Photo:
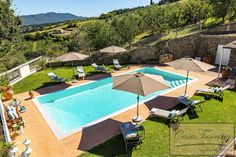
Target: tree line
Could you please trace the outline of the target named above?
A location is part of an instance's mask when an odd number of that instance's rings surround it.
[[[2,56],[7,53],[12,54],[18,54],[18,59],[13,62],[12,65],[17,65],[20,61],[19,57],[23,60],[30,59],[39,55],[46,54],[52,57],[59,55],[65,51],[70,51],[93,52],[110,45],[118,45],[122,46],[126,45],[130,45],[136,36],[145,33],[151,35],[167,34],[172,30],[176,30],[177,33],[178,28],[184,27],[191,24],[199,24],[199,30],[207,20],[209,18],[221,19],[223,23],[227,20],[233,20],[236,16],[236,0],[186,0],[182,1],[174,0],[161,0],[159,4],[155,4],[145,7],[130,9],[122,9],[110,12],[107,14],[102,14],[99,18],[88,19],[92,21],[85,24],[75,24],[75,20],[65,28],[76,28],[70,37],[56,36],[51,36],[48,32],[44,31],[42,33],[38,32],[19,36],[21,21],[19,17],[15,16],[14,12],[11,8],[11,0],[7,0],[5,1],[0,1],[0,61]],[[41,45],[46,48],[40,48]],[[3,59],[8,61],[8,58]],[[8,68],[13,67],[8,65]],[[33,45],[31,47],[27,45]],[[36,44],[40,46],[35,46]]]
[[[73,39],[77,40],[77,46],[74,46],[75,50],[80,50],[83,46],[78,43],[83,43],[82,40],[89,41],[88,45],[90,50],[97,50],[104,47],[114,44],[118,45],[131,44],[132,40],[138,35],[144,32],[148,32],[148,34],[153,35],[157,34],[167,33],[171,30],[186,26],[192,24],[199,24],[199,29],[201,29],[204,22],[206,22],[209,17],[221,18],[223,23],[224,23],[226,19],[232,19],[236,17],[236,12],[235,14],[236,6],[236,0],[192,0],[180,1],[173,3],[170,3],[177,0],[168,0],[164,1],[160,1],[160,3],[168,3],[165,5],[154,5],[136,10],[131,11],[127,14],[123,14],[116,16],[109,16],[103,20],[98,20],[86,26],[86,28],[79,29],[72,39],[72,43],[76,43]]]

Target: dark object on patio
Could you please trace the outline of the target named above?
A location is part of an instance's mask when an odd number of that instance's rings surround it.
[[[234,84],[234,89],[236,89],[236,77],[234,80],[235,83]]]
[[[232,70],[232,68],[228,66],[224,66],[222,69],[221,73],[222,77],[222,79],[226,79],[226,81],[229,77]]]
[[[125,122],[127,123],[124,123],[120,125],[121,133],[122,133],[125,144],[126,151],[127,153],[129,148],[134,148],[135,146],[135,148],[141,144],[142,144],[142,141],[145,137],[145,130],[143,126],[138,125],[134,125],[130,122]]]
[[[206,53],[203,57],[202,60],[203,62],[208,64],[212,64],[213,60],[213,58],[211,54],[210,53]]]
[[[189,110],[191,111],[187,113],[189,114],[187,114],[190,120],[192,119],[199,118],[199,117],[196,111],[194,110]]]
[[[194,110],[194,106],[198,107],[201,111],[202,112],[201,102],[202,103],[200,100],[191,100],[186,97],[179,97],[178,100],[183,104],[188,107],[192,110]]]
[[[210,95],[205,95],[204,98],[204,100],[209,100],[213,97]]]

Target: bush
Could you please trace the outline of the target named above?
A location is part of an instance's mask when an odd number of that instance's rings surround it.
[[[24,39],[28,41],[31,40],[35,41],[36,39],[35,34],[32,33],[24,35]]]
[[[1,76],[0,77],[0,86],[8,86],[10,82],[8,76],[7,75],[3,75]]]
[[[43,69],[46,67],[46,63],[44,59],[42,59],[38,62],[38,66],[42,68]]]
[[[97,22],[88,27],[86,31],[87,32],[87,36],[89,40],[91,43],[92,47],[96,50],[109,46],[114,44],[119,45],[120,41],[121,41],[121,37],[119,35],[112,26],[108,23],[103,21],[98,21],[100,22]]]

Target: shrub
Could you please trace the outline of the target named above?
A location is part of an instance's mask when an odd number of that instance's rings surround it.
[[[0,86],[8,86],[10,82],[8,76],[7,75],[3,75],[1,76],[0,77]]]
[[[226,71],[232,71],[232,68],[229,66],[224,66],[222,69]]]

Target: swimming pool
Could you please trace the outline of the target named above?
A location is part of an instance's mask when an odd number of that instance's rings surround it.
[[[128,109],[135,106],[137,96],[138,95],[122,91],[112,89],[112,77],[107,78],[96,81],[75,87],[40,96],[34,99],[35,103],[42,114],[57,137],[59,139],[71,134],[79,130],[83,127],[90,125],[103,120],[112,116],[113,115]],[[157,95],[159,95],[174,89],[183,85],[186,83],[186,77],[165,71],[153,68],[147,67],[136,71],[145,73],[150,74],[161,75],[167,82],[170,86],[170,89],[167,89],[156,92],[144,97],[140,95],[140,102],[146,101],[152,98]],[[194,79],[189,78],[189,82]]]

